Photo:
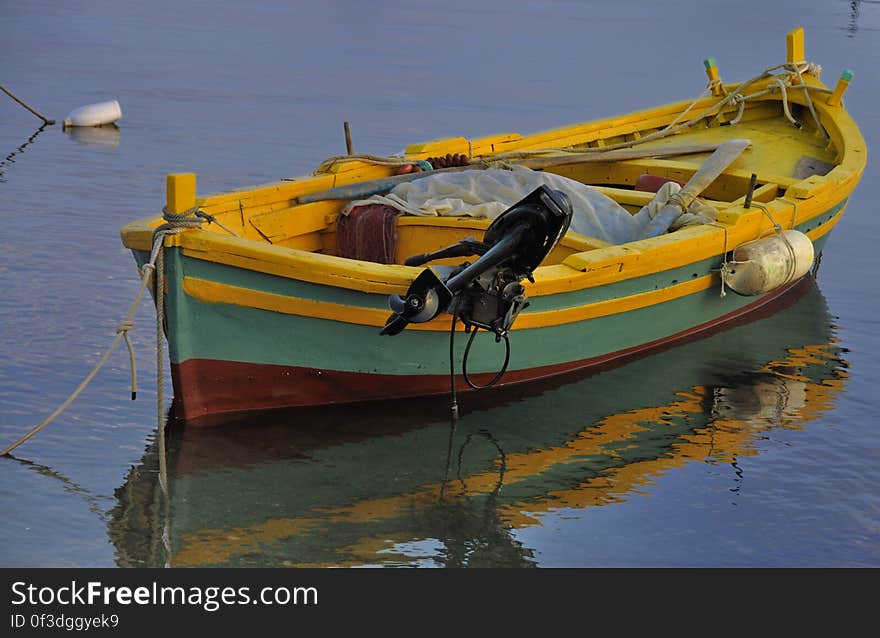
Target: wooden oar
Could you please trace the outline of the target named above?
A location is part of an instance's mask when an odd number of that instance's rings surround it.
[[[667,231],[669,227],[711,183],[729,167],[750,144],[750,140],[742,139],[734,139],[723,142],[688,181],[678,194],[677,201],[673,201],[662,207],[651,221],[646,226],[639,239],[643,239],[657,236]]]
[[[600,151],[518,159],[507,156],[477,161],[469,165],[423,172],[417,172],[355,183],[297,197],[293,201],[294,205],[329,200],[337,200],[360,199],[388,191],[398,184],[444,173],[487,169],[493,162],[506,161],[528,168],[540,169],[577,163],[620,161],[653,157],[664,157],[713,152],[719,148],[719,144],[701,144],[678,147],[623,149],[604,152]]]
[[[677,147],[634,148],[605,151],[596,151],[520,159],[510,159],[510,162],[533,169],[540,169],[577,163],[622,161],[636,159],[663,157],[714,152],[720,145],[716,143],[700,144]],[[492,159],[496,161],[507,161],[506,155],[501,155]]]

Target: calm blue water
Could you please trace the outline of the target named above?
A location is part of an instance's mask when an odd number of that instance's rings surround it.
[[[140,400],[129,402],[127,357],[121,348],[80,399],[58,421],[0,465],[0,566],[231,565],[880,566],[880,447],[877,428],[878,312],[875,202],[880,198],[880,181],[871,163],[826,249],[817,286],[807,285],[775,315],[592,377],[567,379],[466,404],[464,419],[450,431],[444,402],[408,403],[390,410],[313,410],[213,432],[169,432],[170,509],[166,512],[156,487],[154,335],[149,308],[140,308],[133,336],[139,355]],[[119,227],[162,206],[166,172],[196,171],[201,194],[308,173],[326,156],[344,152],[342,121],[351,122],[355,151],[391,155],[411,142],[445,136],[534,131],[696,95],[705,85],[701,59],[713,54],[726,80],[744,79],[785,58],[785,32],[804,26],[808,59],[823,65],[828,83],[846,66],[856,72],[846,102],[874,152],[880,128],[880,3],[870,2],[728,2],[446,2],[442,3],[270,2],[57,2],[0,0],[0,82],[59,122],[74,107],[116,97],[124,109],[119,135],[73,137],[54,125],[39,132],[37,119],[0,94],[0,357],[0,443],[14,440],[61,403],[100,357],[137,290],[134,262],[119,241]],[[161,542],[167,527],[171,553]]]

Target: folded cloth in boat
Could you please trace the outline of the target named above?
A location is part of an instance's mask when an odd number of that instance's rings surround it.
[[[541,185],[563,191],[572,202],[573,214],[570,230],[614,244],[621,244],[637,239],[646,225],[681,187],[678,183],[669,182],[663,185],[650,203],[635,214],[630,213],[616,202],[593,187],[559,175],[522,168],[511,170],[493,169],[440,173],[397,185],[386,195],[375,195],[365,200],[352,201],[342,212],[346,215],[357,206],[380,203],[393,207],[407,214],[422,216],[467,216],[493,219]],[[680,218],[669,229],[674,230],[686,225],[712,222],[717,214],[716,209],[696,200]]]

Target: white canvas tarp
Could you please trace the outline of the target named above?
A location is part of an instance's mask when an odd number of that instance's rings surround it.
[[[555,174],[521,168],[513,170],[491,169],[440,173],[397,185],[386,195],[375,195],[368,199],[352,202],[343,210],[343,214],[360,205],[384,203],[411,215],[464,216],[493,219],[541,185],[563,191],[572,202],[573,214],[570,230],[614,244],[621,244],[638,239],[643,229],[669,198],[681,188],[677,183],[669,182],[663,185],[650,203],[635,214],[631,214],[613,200],[594,188]],[[711,222],[717,214],[716,209],[696,200],[686,213],[680,216],[669,230],[674,230],[685,225]]]

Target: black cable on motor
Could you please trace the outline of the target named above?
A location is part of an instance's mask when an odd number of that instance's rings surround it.
[[[487,389],[495,385],[505,373],[509,363],[510,355],[510,345],[508,335],[503,335],[505,346],[505,358],[502,368],[490,382],[484,385],[478,385],[472,382],[467,371],[467,362],[471,347],[479,327],[474,327],[465,349],[462,362],[463,377],[468,385],[475,390]],[[449,361],[451,397],[451,411],[453,424],[459,415],[455,374],[455,350],[454,346],[455,330],[458,319],[457,309],[453,313],[450,329],[449,352]]]
[[[451,396],[451,410],[453,422],[458,418],[458,409],[455,376],[454,353],[454,344],[455,328],[458,320],[457,309],[452,313],[452,320],[450,332],[450,347],[449,356],[450,374]]]
[[[506,348],[505,359],[502,367],[495,377],[488,383],[482,386],[474,384],[470,379],[467,370],[467,362],[471,346],[479,329],[475,326],[467,343],[463,357],[462,365],[463,375],[466,382],[471,388],[479,390],[489,388],[496,384],[502,377],[506,371],[510,357],[510,345],[508,335],[502,335]]]

